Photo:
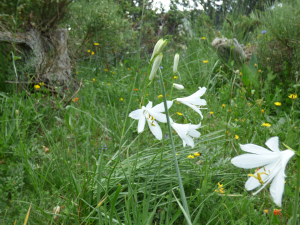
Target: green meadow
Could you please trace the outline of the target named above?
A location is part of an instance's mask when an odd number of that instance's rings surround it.
[[[56,85],[53,92],[46,80],[34,83],[34,76],[27,80],[28,86],[20,88],[18,82],[5,83],[36,73],[28,66],[24,66],[24,54],[13,44],[1,43],[1,49],[0,137],[0,224],[66,224],[179,225],[183,224],[202,225],[299,224],[300,142],[299,61],[300,1],[283,1],[281,5],[267,10],[270,5],[266,4],[263,11],[254,10],[246,17],[236,11],[226,14],[231,23],[224,19],[217,27],[211,18],[202,16],[196,19],[186,12],[181,13],[190,24],[180,34],[159,36],[144,32],[152,15],[150,10],[143,9],[144,22],[139,24],[140,28],[124,30],[118,22],[102,34],[98,24],[85,29],[93,29],[93,38],[84,38],[84,9],[79,6],[84,1],[74,1],[70,6],[70,13],[60,25],[67,24],[72,26],[68,43],[72,67],[72,77],[79,83],[75,88]],[[249,58],[241,63],[235,60],[231,51],[225,59],[211,44],[216,37],[231,39],[235,38],[250,51]],[[105,18],[118,21],[116,9],[99,3],[99,7],[108,7]],[[163,109],[155,114],[145,108],[150,101],[155,106],[160,104]],[[187,98],[200,90],[204,92],[198,98],[207,104],[195,104],[196,98]],[[235,166],[233,158],[247,153],[240,166]],[[254,190],[246,191],[245,184],[250,177],[255,184]],[[159,40],[165,41],[163,47],[156,53],[154,47]],[[173,71],[175,53],[179,55],[177,70]],[[134,110],[140,110],[138,119],[132,117]],[[172,102],[172,106],[166,111],[166,101]],[[185,89],[177,89],[174,84],[181,84]],[[93,21],[98,18],[87,16],[86,20]],[[122,19],[124,27],[130,20]],[[76,48],[78,42],[87,40],[83,44]],[[89,9],[91,14],[94,6],[90,3]],[[15,25],[15,35],[20,27]],[[149,80],[152,69],[154,77]],[[260,187],[264,188],[255,194]]]

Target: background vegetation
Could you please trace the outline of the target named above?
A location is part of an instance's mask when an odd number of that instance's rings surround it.
[[[53,94],[43,84],[37,89],[30,85],[24,91],[15,84],[4,82],[14,80],[15,73],[25,75],[35,71],[23,66],[28,53],[22,46],[1,42],[0,55],[1,90],[0,95],[0,224],[23,224],[26,219],[28,224],[186,224],[180,205],[180,193],[172,156],[167,128],[162,124],[164,140],[157,141],[147,128],[142,134],[137,134],[137,122],[127,117],[130,112],[139,108],[148,80],[148,64],[154,45],[159,38],[167,38],[169,42],[165,49],[161,69],[168,98],[172,100],[179,97],[189,96],[201,87],[206,87],[207,91],[203,97],[207,102],[207,109],[203,109],[203,118],[200,138],[195,140],[195,148],[183,147],[181,139],[175,134],[176,151],[193,224],[287,224],[291,217],[295,194],[296,178],[295,157],[288,165],[282,212],[276,216],[273,212],[276,207],[267,188],[255,197],[243,188],[248,174],[255,171],[238,169],[230,163],[231,158],[242,153],[239,144],[254,143],[261,146],[271,137],[278,136],[281,142],[296,150],[299,148],[299,98],[291,99],[290,94],[299,94],[299,13],[300,5],[299,1],[268,2],[264,1],[223,1],[223,6],[217,6],[214,1],[200,2],[206,10],[188,9],[188,2],[181,2],[185,10],[181,11],[177,2],[171,2],[171,11],[154,11],[150,1],[114,1],[77,0],[66,4],[63,18],[56,18],[57,10],[45,16],[41,7],[52,2],[44,0],[28,1],[4,1],[0,3],[1,31],[17,32],[26,30],[28,18],[44,33],[60,27],[69,29],[68,47],[72,62],[72,75],[83,84],[78,94],[73,90],[65,90],[65,95],[72,96],[69,102],[57,95]],[[224,62],[210,44],[216,36],[231,38],[235,37],[253,52],[252,59],[239,67],[232,61]],[[170,113],[176,122],[196,124],[200,122],[196,113],[175,101]],[[151,100],[154,105],[161,102],[160,80],[156,78],[149,88],[145,103]],[[172,71],[175,52],[180,54],[179,75],[175,77]],[[185,89],[181,91],[172,89],[173,82],[183,84]],[[56,17],[55,24],[48,25],[52,17]],[[11,57],[10,51],[15,52],[16,57]],[[56,1],[61,4],[69,1]],[[280,144],[282,150],[287,148]],[[271,126],[261,126],[267,123]]]

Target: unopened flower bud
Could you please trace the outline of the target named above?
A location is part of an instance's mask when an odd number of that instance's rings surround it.
[[[19,116],[17,115],[19,115],[19,110],[15,110],[15,115]]]
[[[179,90],[185,89],[184,88],[184,86],[179,84],[173,83],[173,87]]]
[[[179,60],[179,55],[180,54],[176,53],[174,59],[173,72],[176,73],[177,73],[177,69]]]
[[[160,39],[156,44],[154,48],[152,56],[150,60],[151,61],[156,55],[160,54],[166,45],[167,44],[167,40]]]
[[[162,60],[163,55],[161,54],[159,54],[155,59],[153,63],[151,72],[149,78],[149,79],[151,82],[154,78],[154,76],[159,67]]]

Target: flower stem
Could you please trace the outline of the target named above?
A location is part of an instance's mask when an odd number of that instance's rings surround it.
[[[190,221],[190,215],[186,199],[182,181],[181,177],[178,163],[175,150],[174,141],[173,141],[171,125],[169,115],[167,104],[167,101],[165,91],[162,74],[160,70],[158,70],[159,72],[161,88],[162,92],[165,111],[167,119],[167,123],[169,134],[169,138],[171,142],[172,149],[175,166],[178,180],[179,184],[180,191],[182,203],[183,203],[183,207],[185,211],[184,215],[186,215],[188,221]]]
[[[299,144],[298,154],[296,155],[297,159],[297,180],[296,184],[295,199],[293,215],[292,225],[296,225],[297,223],[297,214],[299,202],[299,196],[300,180],[300,146]]]

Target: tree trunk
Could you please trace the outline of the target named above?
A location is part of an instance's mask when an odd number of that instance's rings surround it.
[[[70,59],[68,53],[68,49],[67,42],[68,36],[67,29],[57,29],[51,32],[46,36],[32,26],[27,32],[14,34],[9,32],[0,32],[0,41],[5,42],[14,42],[17,44],[24,44],[30,47],[32,51],[34,56],[30,61],[35,68],[36,74],[33,80],[46,83],[53,86],[58,86],[66,88],[71,88],[73,89],[78,87],[78,83],[72,78],[71,73],[71,66]]]

